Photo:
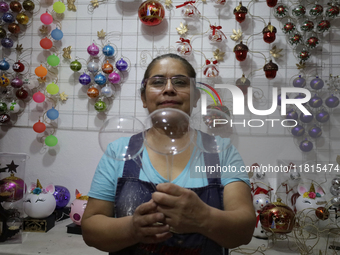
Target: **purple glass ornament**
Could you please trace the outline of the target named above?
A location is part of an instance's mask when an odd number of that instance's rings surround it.
[[[306,97],[306,95],[301,93],[300,93],[294,98],[297,99],[302,99]],[[301,105],[306,105],[307,103],[308,102],[304,103]]]
[[[293,81],[293,86],[296,87],[302,88],[305,87],[306,83],[306,81],[303,77],[302,78],[300,74],[299,77],[295,78]]]
[[[292,119],[297,120],[298,118],[298,113],[293,109],[292,109],[288,111],[286,117],[286,119]]]
[[[2,185],[0,187],[0,193],[6,192],[10,192],[11,194],[11,196],[5,200],[8,202],[13,202],[22,199],[24,194],[26,190],[25,189],[26,187],[24,181],[20,178],[17,177],[13,175],[10,176],[5,178],[0,181],[2,181]],[[6,114],[1,114],[0,116],[0,120],[1,118],[2,115],[6,115],[9,116]],[[6,122],[2,122],[0,121],[0,123],[4,123]]]
[[[325,104],[330,108],[334,108],[338,106],[339,104],[339,98],[335,96],[333,94],[325,100]]]
[[[4,13],[9,11],[9,6],[6,2],[2,1],[0,3],[0,12],[3,12]]]
[[[13,44],[13,40],[9,38],[3,38],[1,41],[1,45],[5,48],[12,48],[14,43]]]
[[[99,51],[98,45],[97,47],[93,42],[92,45],[88,46],[87,51],[91,56],[95,56],[98,55]]]
[[[324,110],[322,110],[318,113],[317,113],[315,117],[317,121],[321,123],[325,123],[329,120],[330,116],[328,112]]]
[[[82,85],[87,85],[91,83],[91,78],[88,74],[84,73],[81,75],[80,74],[79,81]]]
[[[300,120],[304,123],[310,123],[313,119],[313,115],[306,115],[303,113],[301,113],[300,116]]]
[[[323,102],[323,101],[319,96],[315,94],[309,101],[309,105],[314,108],[317,108],[321,106]]]
[[[19,78],[18,77],[14,78],[11,82],[11,86],[15,88],[19,88],[23,86],[23,81]]]
[[[109,74],[108,79],[112,84],[116,84],[120,82],[121,78],[119,74],[115,72],[111,72],[113,73]]]
[[[317,78],[312,79],[310,83],[310,87],[313,89],[318,90],[323,88],[324,84],[323,80],[321,79],[317,76],[315,77]]]
[[[280,107],[281,105],[281,93],[280,95],[279,93],[277,102]],[[290,99],[289,98],[286,94],[286,99]]]
[[[4,13],[2,17],[2,20],[7,23],[13,23],[15,20],[15,18],[13,14],[8,12],[6,13]]]
[[[315,125],[309,129],[308,134],[313,138],[317,138],[321,136],[322,135],[322,131],[321,128]]]
[[[53,194],[54,198],[55,196],[56,204],[56,209],[61,209],[65,207],[69,202],[71,197],[70,194],[69,190],[65,187],[63,186],[55,185],[55,191]]]
[[[299,125],[298,125],[294,127],[293,127],[291,131],[292,134],[297,137],[302,136],[305,132],[305,130],[303,126]]]
[[[128,64],[122,57],[120,60],[116,62],[116,68],[120,71],[126,71],[128,68]]]
[[[301,142],[299,148],[304,152],[308,152],[312,150],[313,148],[313,143],[309,141],[306,138],[305,140]]]

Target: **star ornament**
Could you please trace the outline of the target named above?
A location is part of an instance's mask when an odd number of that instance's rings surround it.
[[[76,11],[77,10],[75,4],[74,5],[75,0],[67,0],[67,4],[68,10],[72,11]]]
[[[184,25],[181,21],[180,25],[181,26],[176,28],[176,29],[178,33],[178,34],[183,35],[187,33],[188,31],[187,25]]]
[[[40,85],[41,84],[46,82],[46,75],[45,77],[41,77],[37,78],[37,79]]]
[[[59,94],[60,100],[65,101],[68,99],[68,95],[65,94],[65,92],[63,92]]]
[[[298,70],[306,68],[306,63],[301,60],[298,64],[296,64]]]
[[[101,31],[97,31],[97,37],[100,39],[104,39],[106,36],[106,34],[103,29]]]
[[[41,34],[45,35],[48,34],[48,27],[46,26],[42,26],[39,30]]]
[[[235,29],[231,30],[233,31],[233,35],[230,36],[231,39],[235,41],[239,41],[241,39],[242,35],[243,34],[241,30],[239,29],[236,31]]]
[[[270,51],[270,54],[275,58],[279,58],[283,56],[283,55],[279,53],[284,49],[280,49],[276,48],[276,44],[275,47],[274,45]]]
[[[8,172],[14,173],[15,172],[16,173],[17,172],[16,169],[19,165],[16,165],[13,160],[12,160],[11,164],[6,164],[8,168]]]
[[[225,52],[223,52],[218,49],[216,49],[213,53],[214,58],[219,62],[222,61],[224,61]]]
[[[71,54],[71,48],[73,47],[69,46],[64,48],[63,49],[63,53],[64,51],[63,56],[63,57],[67,59],[71,59],[70,52]]]
[[[20,44],[17,44],[16,48],[15,48],[17,52],[21,53],[23,49],[22,44],[18,45]]]
[[[91,0],[91,2],[90,2],[93,7],[96,8],[99,6],[98,0]]]

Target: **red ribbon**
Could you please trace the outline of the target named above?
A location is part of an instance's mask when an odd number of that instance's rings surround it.
[[[213,31],[213,33],[211,34],[215,35],[216,30],[219,30],[223,28],[220,26],[216,26],[210,25],[210,27]],[[227,38],[223,32],[221,31],[220,31],[225,38]]]
[[[191,4],[191,5],[195,3],[195,1],[187,1],[182,4],[175,7],[177,8],[180,8],[185,6],[189,4]]]
[[[207,59],[206,60],[206,65],[212,64],[211,63],[211,61]],[[214,60],[212,63],[216,65],[218,62],[217,60]]]
[[[180,42],[184,43],[185,42],[189,44],[191,47],[190,40],[188,39],[181,38],[178,40],[181,40],[176,42],[176,43],[180,43]]]

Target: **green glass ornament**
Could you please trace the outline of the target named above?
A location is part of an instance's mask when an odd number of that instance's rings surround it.
[[[3,112],[7,110],[7,104],[3,102],[0,102],[0,112]]]
[[[35,5],[33,1],[29,0],[25,0],[23,3],[23,8],[27,11],[33,11],[35,7]]]
[[[79,71],[82,67],[82,64],[77,60],[75,60],[71,62],[70,66],[71,70],[75,71]]]
[[[58,93],[59,92],[59,88],[58,85],[57,85],[53,82],[49,84],[48,84],[46,88],[47,92],[52,95],[54,95]]]
[[[50,135],[46,137],[45,140],[45,144],[50,147],[54,147],[53,146],[57,145],[58,141],[58,140],[54,135]]]
[[[65,4],[60,1],[56,2],[53,4],[53,10],[57,13],[64,13],[66,9]]]
[[[100,99],[95,103],[94,107],[96,111],[100,112],[104,112],[106,110],[107,106],[105,102],[104,102]]]
[[[53,54],[51,55],[47,58],[47,63],[52,66],[53,66],[53,67],[58,65],[60,62],[60,61],[59,57]]]

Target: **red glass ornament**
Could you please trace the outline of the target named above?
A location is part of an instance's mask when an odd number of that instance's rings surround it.
[[[142,23],[148,26],[153,26],[157,25],[161,23],[165,15],[165,11],[163,5],[159,2],[151,0],[150,0],[143,2],[140,6],[138,10],[138,16]]]
[[[248,50],[249,50],[247,46],[242,43],[242,41],[237,45],[235,46],[233,51],[235,52],[235,56],[238,61],[244,61],[246,59]]]
[[[53,42],[49,39],[46,37],[42,39],[41,38],[40,45],[43,49],[48,49],[52,48],[53,44]]]
[[[326,220],[328,219],[330,214],[328,210],[324,207],[318,207],[315,212],[316,216],[321,220]]]
[[[33,130],[38,133],[41,133],[45,131],[46,129],[46,125],[39,120],[38,122],[33,125]]]
[[[19,25],[15,23],[12,23],[8,25],[8,29],[12,34],[16,34],[20,33],[20,27]]]
[[[267,79],[274,79],[276,76],[276,74],[278,70],[278,66],[270,60],[269,63],[266,64],[263,69],[264,69],[265,74]]]
[[[10,5],[10,9],[14,12],[17,12],[18,13],[22,10],[22,6],[20,2],[16,1],[11,1]]]
[[[233,13],[234,13],[236,21],[240,23],[241,23],[245,20],[247,12],[247,8],[241,4],[243,3],[241,1],[238,6],[234,9]]]
[[[22,89],[17,90],[16,95],[17,98],[23,100],[24,100],[28,97],[28,93],[25,89],[21,88]]]
[[[266,3],[267,1],[267,6],[270,7],[275,7],[278,1],[279,0],[267,0]]]
[[[265,42],[270,44],[271,43],[275,41],[276,37],[276,33],[277,31],[275,27],[271,25],[270,21],[268,25],[268,26],[265,27],[262,32],[263,34],[263,39]]]
[[[18,61],[17,62],[13,64],[13,70],[16,72],[23,72],[25,68],[25,67],[20,61],[20,60]]]

